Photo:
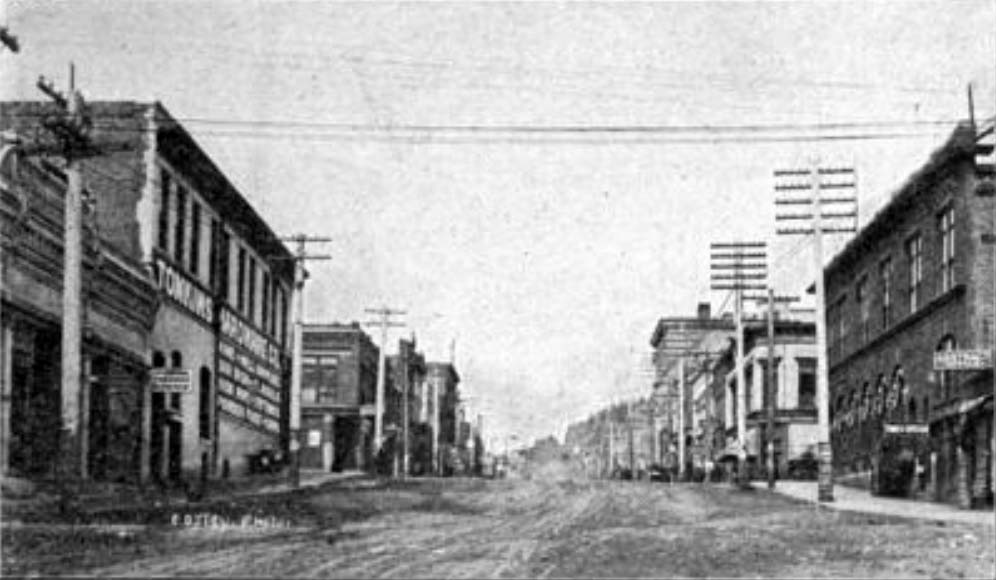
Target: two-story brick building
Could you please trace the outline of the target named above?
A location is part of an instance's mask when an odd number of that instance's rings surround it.
[[[993,422],[992,417],[993,373],[989,370],[938,372],[933,367],[933,354],[940,349],[993,349],[993,250],[980,240],[993,232],[993,198],[978,196],[980,184],[992,170],[976,164],[977,130],[968,123],[958,125],[944,145],[894,193],[891,199],[857,234],[825,269],[831,414],[834,467],[837,473],[869,472],[874,489],[909,495],[921,495],[965,505],[992,499]]]
[[[143,475],[168,483],[215,475],[245,474],[249,456],[264,449],[281,450],[287,446],[289,348],[286,315],[293,278],[293,258],[278,238],[181,124],[160,103],[98,102],[87,105],[93,122],[92,140],[119,146],[83,162],[83,182],[92,195],[93,223],[103,244],[131,262],[141,264],[159,302],[142,356],[152,376],[143,392],[140,416],[131,419],[139,424]],[[3,125],[29,136],[38,133],[43,117],[57,112],[53,104],[34,102],[4,103]],[[163,368],[187,379],[166,383],[154,379]]]
[[[334,471],[371,468],[373,427],[379,349],[357,322],[347,324],[304,324],[303,331],[301,408],[302,442],[300,457],[302,466]]]
[[[452,475],[455,461],[457,434],[457,407],[459,403],[459,387],[460,377],[452,363],[446,362],[427,362],[426,364],[430,423],[434,442],[432,451],[434,470],[435,474]]]

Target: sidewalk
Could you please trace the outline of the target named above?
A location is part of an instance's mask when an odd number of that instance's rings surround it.
[[[92,484],[93,489],[75,498],[75,510],[80,514],[94,514],[106,511],[140,510],[165,506],[176,508],[221,502],[233,498],[284,493],[294,491],[286,475],[282,474],[226,481],[214,481],[203,497],[192,499],[180,490],[142,490],[134,486]],[[52,520],[59,512],[59,498],[50,491],[40,489],[26,496],[5,495],[1,500],[3,526],[26,519]],[[301,469],[299,490],[313,489],[331,482],[362,478],[368,474],[358,471],[334,472]]]
[[[846,511],[939,521],[950,523],[963,523],[972,525],[996,527],[996,515],[993,510],[964,510],[948,504],[897,498],[872,496],[869,491],[841,485],[835,485],[833,490],[834,502],[819,504],[827,508]],[[817,504],[817,481],[777,481],[774,493]],[[753,489],[768,491],[765,482],[752,482]]]

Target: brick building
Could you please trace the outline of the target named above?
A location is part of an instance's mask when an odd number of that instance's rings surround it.
[[[654,348],[653,361],[655,370],[654,397],[656,401],[654,427],[656,435],[654,439],[656,462],[671,468],[678,468],[678,436],[686,437],[686,467],[691,467],[691,448],[696,444],[694,418],[696,383],[705,380],[709,362],[720,356],[735,328],[730,317],[714,318],[708,303],[701,303],[694,317],[667,317],[659,319],[649,343]],[[681,349],[688,353],[684,357],[684,407],[680,406],[680,375],[679,362]],[[683,413],[685,432],[679,435],[678,413]],[[697,386],[701,396],[705,384]],[[706,438],[703,425],[702,439]]]
[[[935,351],[953,349],[993,349],[993,249],[980,243],[981,236],[993,232],[993,198],[978,196],[980,183],[993,168],[976,164],[976,128],[961,123],[942,147],[894,193],[890,200],[825,268],[833,460],[837,474],[868,473],[876,491],[931,497],[964,505],[992,499],[993,437],[992,411],[993,371],[935,372],[932,362]]]
[[[357,322],[349,324],[305,324],[303,328],[301,407],[302,443],[300,458],[302,466],[335,471],[372,468],[373,422],[374,416],[379,349]]]
[[[268,226],[184,128],[160,103],[99,102],[88,105],[93,121],[92,139],[124,145],[121,149],[88,159],[83,165],[84,184],[92,197],[92,222],[102,244],[130,263],[142,264],[142,278],[153,286],[157,305],[142,356],[153,377],[142,387],[140,413],[129,425],[140,425],[142,477],[173,484],[214,475],[245,474],[249,456],[263,450],[287,450],[289,356],[286,315],[293,277],[291,255]],[[58,112],[49,102],[2,103],[4,129],[11,128],[30,138],[38,134],[43,117]],[[167,385],[154,379],[161,368],[187,378],[183,384]]]
[[[85,397],[63,390],[60,371],[65,175],[57,161],[21,155],[10,149],[0,165],[0,373],[2,389],[2,411],[0,439],[0,466],[4,475],[46,479],[56,474],[57,462],[68,460],[96,480],[139,482],[143,472],[142,416],[148,404],[145,394],[148,371],[148,343],[158,303],[153,288],[142,263],[111,246],[95,223],[93,210],[84,217],[82,362],[85,374]],[[59,436],[64,416],[75,422],[84,447],[75,457],[60,456]]]
[[[460,378],[453,363],[443,362],[426,362],[430,423],[434,436],[433,457],[436,474],[453,475],[457,451],[457,408],[459,404],[459,394],[458,387]]]
[[[417,351],[417,343],[414,336],[409,340],[399,339],[398,354],[387,358],[388,375],[385,390],[386,395],[385,416],[386,433],[385,446],[397,460],[400,469],[409,474],[421,475],[429,472],[432,464],[432,435],[426,385],[426,366],[424,355]],[[404,458],[404,428],[406,417],[408,426],[408,460],[406,466]],[[404,412],[407,404],[407,416]]]

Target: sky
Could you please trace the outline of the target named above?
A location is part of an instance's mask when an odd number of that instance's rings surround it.
[[[334,239],[319,250],[333,260],[313,263],[305,297],[308,321],[367,321],[364,309],[385,305],[406,310],[404,330],[391,332],[389,350],[412,333],[429,360],[449,360],[452,348],[471,414],[483,413],[487,440],[524,442],[553,433],[609,404],[648,393],[647,358],[651,333],[660,316],[693,315],[698,302],[710,302],[717,313],[729,297],[709,288],[709,243],[744,240],[768,241],[771,281],[780,294],[801,294],[814,275],[808,239],[775,236],[772,171],[818,162],[856,168],[861,221],[867,220],[968,114],[967,86],[972,85],[977,118],[991,117],[996,109],[996,5],[991,1],[892,2],[444,3],[77,1],[3,0],[0,22],[21,40],[20,53],[0,52],[0,99],[41,99],[34,82],[42,74],[64,89],[70,60],[75,64],[77,85],[89,100],[158,100],[176,116],[278,234],[309,233]],[[838,235],[826,241],[825,262],[847,240]],[[499,131],[494,127],[561,128],[553,132]],[[589,131],[593,127],[629,128],[624,131]]]

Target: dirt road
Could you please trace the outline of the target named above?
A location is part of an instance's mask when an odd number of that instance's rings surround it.
[[[345,484],[323,488],[307,495],[282,497],[250,505],[231,504],[203,512],[171,514],[170,521],[141,525],[97,524],[86,528],[43,525],[4,529],[4,574],[84,573],[105,576],[177,576],[354,578],[655,577],[992,577],[995,556],[993,527],[949,526],[821,510],[761,491],[745,492],[722,486],[636,482],[584,482],[549,480],[425,480],[386,484]],[[254,516],[239,515],[249,509]]]

